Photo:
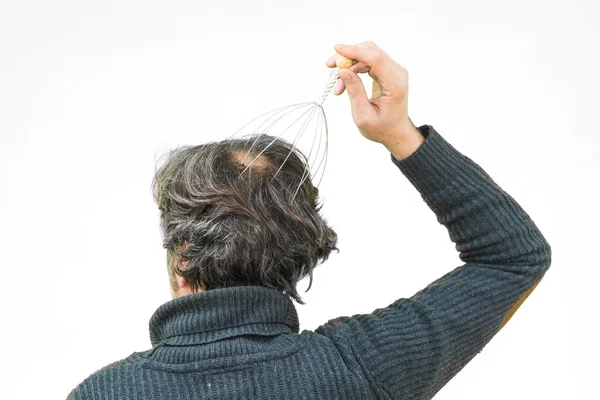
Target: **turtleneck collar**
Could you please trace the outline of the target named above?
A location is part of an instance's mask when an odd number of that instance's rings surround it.
[[[236,286],[191,294],[174,299],[160,306],[151,317],[149,327],[151,343],[154,348],[157,344],[186,345],[209,343],[230,337],[248,334],[271,336],[283,333],[299,333],[299,323],[296,309],[290,297],[275,289],[259,286]]]

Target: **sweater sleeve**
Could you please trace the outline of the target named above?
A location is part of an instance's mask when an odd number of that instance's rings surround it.
[[[439,223],[445,226],[463,264],[439,278],[409,298],[401,298],[384,308],[379,308],[369,314],[360,314],[335,318],[318,327],[315,331],[331,339],[341,354],[348,355],[347,361],[357,365],[379,389],[388,393],[392,398],[413,399],[430,399],[472,359],[476,356],[498,331],[507,312],[529,289],[541,279],[550,266],[551,248],[530,217],[511,196],[501,189],[480,166],[454,148],[429,124],[418,128],[426,139],[415,152],[403,160],[396,160],[391,154],[391,160],[418,191],[427,205],[435,214]]]

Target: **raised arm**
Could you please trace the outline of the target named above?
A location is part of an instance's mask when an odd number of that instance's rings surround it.
[[[372,380],[373,384],[393,398],[414,399],[430,399],[475,356],[504,325],[540,281],[551,264],[551,248],[527,213],[477,164],[454,148],[429,124],[418,128],[424,139],[408,156],[396,158],[397,151],[386,141],[391,160],[419,192],[440,223],[446,227],[463,263],[409,298],[400,298],[391,304],[370,313],[336,318],[317,328],[315,332],[325,335],[346,354],[353,354],[348,362],[359,366]],[[360,93],[350,80],[343,79],[348,92]],[[374,44],[362,44],[374,55]],[[345,56],[356,59],[357,53],[347,52]],[[372,129],[378,123],[373,119],[368,126]],[[398,146],[412,141],[399,139]],[[381,54],[376,60],[386,60],[387,55]],[[381,104],[400,104],[391,100]],[[407,88],[406,82],[398,86]]]

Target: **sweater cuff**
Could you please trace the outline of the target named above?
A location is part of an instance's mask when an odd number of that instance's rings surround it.
[[[442,189],[452,181],[456,179],[456,176],[464,174],[465,168],[469,168],[469,159],[457,150],[449,143],[430,125],[423,125],[417,128],[424,138],[424,142],[418,147],[416,151],[406,158],[398,160],[390,153],[392,162],[396,165],[422,195],[432,195]]]

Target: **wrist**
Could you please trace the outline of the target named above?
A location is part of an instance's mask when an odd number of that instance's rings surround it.
[[[411,122],[407,127],[400,130],[391,137],[386,143],[382,143],[391,154],[399,161],[408,157],[414,153],[422,144],[425,140],[424,136],[419,131]]]

